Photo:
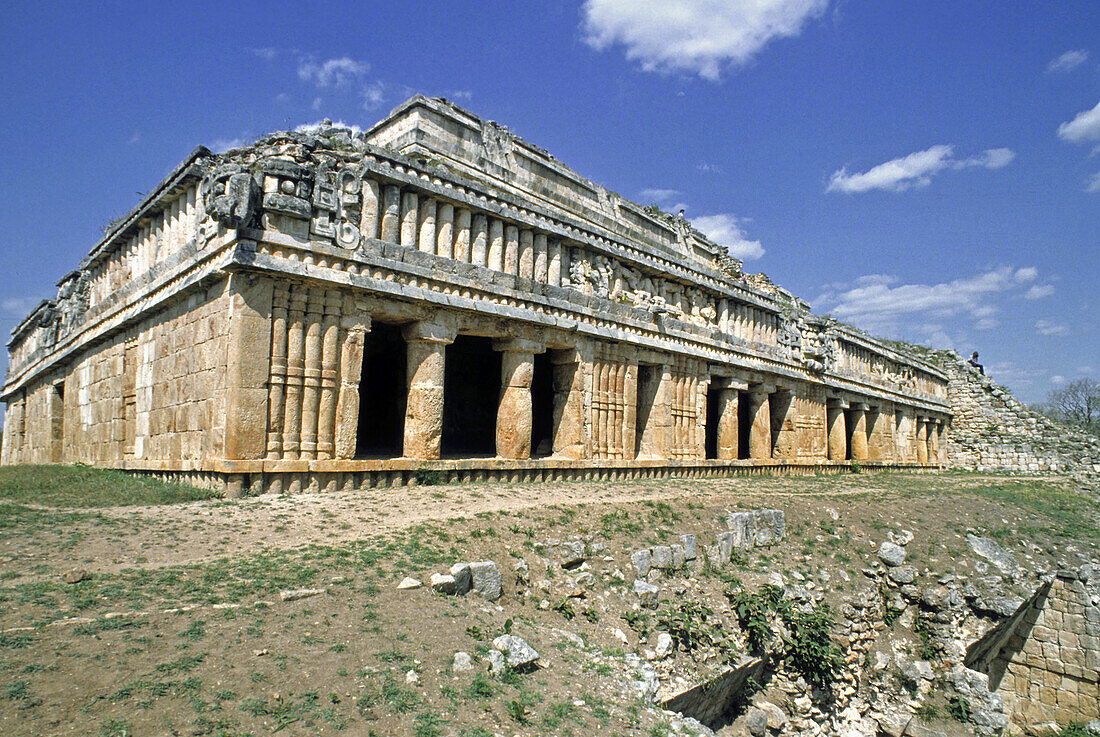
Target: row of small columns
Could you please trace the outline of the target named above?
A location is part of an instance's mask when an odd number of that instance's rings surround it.
[[[837,398],[828,398],[826,408],[827,440],[827,454],[829,460],[845,460],[850,452],[851,460],[867,460],[869,456],[867,440],[867,412],[875,409],[866,403],[852,402]],[[923,416],[915,416],[916,430],[914,443],[917,463],[937,462],[939,455],[939,437],[944,424],[942,419]],[[845,416],[850,416],[852,425],[849,435],[848,421]],[[851,445],[848,449],[849,436]]]

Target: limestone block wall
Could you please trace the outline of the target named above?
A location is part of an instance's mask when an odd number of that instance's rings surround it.
[[[1023,729],[1055,722],[1063,726],[1073,722],[1085,722],[1100,717],[1100,589],[1092,571],[1086,568],[1082,572],[1060,571],[1052,582],[1044,585],[1008,619],[976,643],[968,654],[967,667],[989,674],[990,689],[1002,694],[1011,721]]]
[[[1073,428],[1057,424],[1030,410],[990,377],[982,375],[953,351],[929,351],[927,356],[948,374],[948,395],[953,413],[950,438],[946,448],[947,463],[953,467],[984,471],[1006,471],[1029,472],[1054,471],[1067,472],[1090,478],[1100,477],[1100,439]]]
[[[72,363],[35,382],[22,397],[10,404],[3,451],[3,463],[80,463],[120,465],[128,459],[166,459],[197,460],[209,456],[224,428],[225,341],[227,324],[226,280],[182,297],[102,343],[89,346]]]

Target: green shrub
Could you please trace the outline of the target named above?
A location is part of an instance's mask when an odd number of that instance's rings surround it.
[[[954,695],[949,698],[947,706],[947,711],[950,716],[957,721],[964,723],[970,722],[972,713],[972,709],[968,700],[958,695]]]
[[[828,604],[821,603],[808,612],[801,612],[788,605],[779,607],[781,616],[790,633],[785,641],[786,650],[785,656],[790,665],[810,683],[821,688],[829,688],[838,675],[843,663],[839,649],[831,640],[829,634],[834,622]]]

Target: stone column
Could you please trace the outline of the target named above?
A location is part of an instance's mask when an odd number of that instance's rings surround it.
[[[772,446],[770,408],[770,396],[767,391],[755,390],[749,393],[750,401],[750,413],[751,423],[749,435],[749,456],[755,460],[770,460],[772,456]]]
[[[450,259],[454,259],[454,205],[442,201],[437,207],[436,220],[436,255]]]
[[[826,412],[828,443],[828,460],[835,461],[841,461],[848,459],[847,436],[845,410],[846,402],[838,399],[828,399]]]
[[[470,250],[471,242],[472,212],[468,209],[460,208],[455,212],[453,259],[466,263],[471,263],[471,254]]]
[[[271,338],[271,360],[268,405],[269,418],[268,423],[266,457],[274,459],[282,458],[282,432],[284,424],[284,410],[287,374],[287,343],[288,286],[283,283],[275,286],[272,305]]]
[[[553,442],[553,454],[558,457],[573,459],[584,458],[584,375],[581,357],[577,350],[556,350],[551,353],[551,361],[553,368],[552,380],[554,393],[553,422],[554,433]]]
[[[859,461],[867,460],[868,454],[866,417],[867,404],[853,402],[850,409],[851,417],[851,459]]]
[[[371,316],[358,314],[354,299],[350,297],[345,297],[341,327],[347,332],[340,348],[340,385],[336,411],[335,436],[335,457],[339,459],[350,459],[354,457],[356,449],[359,412],[359,386],[363,366],[365,335],[371,328]]]
[[[408,458],[431,460],[440,458],[443,418],[445,351],[447,345],[453,342],[456,333],[454,329],[442,325],[420,322],[404,327],[403,334],[406,341],[408,390],[404,428],[403,455]]]
[[[399,188],[395,185],[385,185],[383,189],[383,195],[381,225],[381,240],[392,243],[397,243],[399,239],[401,198]]]
[[[232,273],[229,280],[230,308],[228,344],[228,361],[225,379],[226,385],[225,458],[230,459],[259,459],[264,457],[267,445],[268,409],[268,383],[271,365],[271,322],[273,291],[273,282],[269,279],[245,273]]]
[[[282,458],[290,460],[298,460],[301,443],[302,421],[302,404],[305,356],[305,315],[307,292],[304,288],[292,288],[289,299],[288,320],[286,393],[282,434]]]
[[[489,223],[488,246],[488,268],[497,271],[504,271],[504,224],[501,220],[492,219]]]
[[[770,413],[772,421],[772,433],[774,440],[773,457],[789,460],[793,460],[798,457],[798,438],[795,420],[798,414],[799,408],[794,392],[789,389],[778,389],[770,398]]]
[[[498,457],[512,459],[530,459],[532,448],[532,397],[531,388],[534,370],[534,355],[545,350],[543,344],[521,338],[494,342],[493,349],[502,352],[501,394],[498,406],[496,429],[496,449]]]
[[[547,237],[545,233],[536,233],[533,240],[534,254],[533,278],[536,282],[543,283],[547,283],[548,279],[548,248]]]
[[[927,418],[917,416],[915,424],[915,442],[917,462],[923,464],[928,462],[928,448],[926,439],[927,427]]]
[[[471,236],[471,252],[470,263],[476,266],[487,267],[488,261],[488,221],[487,216],[481,213],[477,213],[472,217]]]
[[[436,201],[429,197],[423,197],[420,202],[420,209],[418,219],[419,224],[418,243],[418,249],[423,252],[434,254],[436,250]]]
[[[719,390],[718,401],[717,438],[717,456],[719,460],[736,460],[738,456],[739,433],[738,416],[738,389],[731,387],[724,387]]]
[[[503,271],[512,275],[519,275],[519,228],[511,223],[504,226],[504,244]]]
[[[934,446],[935,428],[935,418],[926,418],[925,428],[926,432],[924,441],[926,445],[926,461],[929,463],[937,463],[937,458]]]
[[[529,230],[523,230],[519,233],[518,256],[518,274],[521,278],[530,279],[534,278],[535,255],[534,242],[534,233]]]
[[[632,362],[625,366],[623,390],[624,404],[624,422],[623,420],[621,446],[623,450],[623,458],[627,460],[634,460],[636,453],[637,412],[638,380],[638,367],[636,362]]]
[[[335,449],[336,413],[338,398],[339,365],[338,360],[342,297],[338,291],[330,290],[326,293],[324,316],[322,326],[321,374],[321,395],[318,424],[317,457],[321,459],[333,459]]]
[[[547,276],[548,282],[551,286],[560,287],[562,282],[563,269],[561,244],[558,239],[554,238],[548,240],[547,249]]]
[[[380,221],[379,212],[381,196],[380,186],[377,181],[369,178],[364,178],[362,184],[362,204],[360,222],[360,231],[363,237],[374,239],[378,238]]]
[[[324,307],[323,291],[311,288],[307,304],[304,361],[301,441],[299,458],[303,460],[316,459],[320,397],[322,351],[322,329],[321,318]]]
[[[403,194],[402,199],[400,231],[400,245],[407,248],[417,248],[417,241],[419,217],[418,195],[414,192],[408,191]]]

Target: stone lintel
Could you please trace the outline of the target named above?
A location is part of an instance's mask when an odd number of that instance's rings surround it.
[[[847,399],[836,397],[829,397],[826,401],[827,407],[834,408],[847,409],[849,406],[849,402]]]
[[[524,338],[509,338],[493,340],[492,345],[493,350],[503,352],[542,353],[546,351],[546,343],[540,340]]]
[[[402,335],[407,342],[429,342],[445,344],[453,343],[458,331],[452,327],[436,323],[422,322],[414,322],[402,328]]]
[[[849,403],[849,408],[853,410],[862,411],[866,411],[871,408],[867,403],[858,401],[853,401]]]

